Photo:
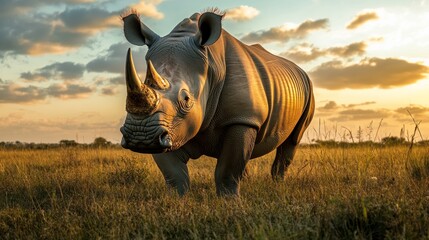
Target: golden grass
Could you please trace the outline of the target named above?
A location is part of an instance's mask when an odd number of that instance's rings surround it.
[[[336,147],[312,147],[300,148],[288,171],[285,181],[278,183],[273,182],[269,173],[274,154],[250,161],[248,168],[249,176],[241,183],[241,198],[218,198],[215,193],[213,176],[215,160],[208,157],[190,161],[191,191],[182,199],[166,188],[161,174],[149,156],[118,149],[85,149],[73,148],[49,150],[0,150],[0,238],[11,239],[131,239],[139,238],[148,239],[352,239],[377,239],[384,238],[429,239],[429,148],[415,147],[411,155],[407,155],[407,146],[383,147],[356,146],[344,148]]]

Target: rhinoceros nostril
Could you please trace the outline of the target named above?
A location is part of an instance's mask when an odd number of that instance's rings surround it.
[[[127,148],[127,143],[124,137],[122,137],[121,141],[121,145],[123,148]]]
[[[164,132],[164,133],[160,135],[159,140],[159,144],[160,142],[161,147],[166,148],[171,148],[172,146],[172,141],[170,135],[166,132]]]

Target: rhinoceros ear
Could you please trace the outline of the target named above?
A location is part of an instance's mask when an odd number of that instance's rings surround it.
[[[195,37],[196,43],[202,46],[208,46],[216,42],[220,36],[221,35],[222,27],[221,21],[223,16],[212,12],[206,12],[201,15],[198,22],[198,28],[199,30]]]
[[[150,47],[159,37],[159,36],[150,29],[144,24],[140,21],[139,17],[134,13],[132,13],[122,18],[122,19],[124,23],[124,34],[127,40],[131,43],[139,46],[146,45]]]

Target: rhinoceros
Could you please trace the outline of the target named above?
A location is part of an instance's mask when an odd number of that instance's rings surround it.
[[[217,158],[215,173],[216,194],[223,195],[239,195],[239,183],[245,174],[246,163],[251,159],[262,156],[276,149],[276,155],[271,170],[273,179],[282,179],[287,168],[293,158],[304,131],[312,120],[315,107],[311,81],[305,72],[293,62],[269,53],[260,45],[246,45],[222,29],[222,19],[224,15],[215,11],[208,11],[201,13],[196,13],[180,22],[168,35],[161,37],[140,21],[139,17],[135,12],[122,17],[125,37],[131,44],[141,46],[145,45],[149,48],[146,55],[147,69],[145,80],[141,81],[135,69],[132,54],[129,48],[126,59],[125,74],[127,89],[126,106],[127,116],[120,130],[123,136],[121,143],[122,147],[140,153],[151,153],[167,184],[183,196],[190,187],[187,163],[189,159],[196,159],[203,155]]]

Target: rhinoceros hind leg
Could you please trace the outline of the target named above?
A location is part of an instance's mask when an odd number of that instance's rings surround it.
[[[257,133],[256,129],[243,125],[234,125],[227,128],[221,150],[217,163],[215,173],[216,191],[218,195],[224,196],[239,195],[239,183],[245,173],[246,164],[250,158],[253,150]]]
[[[276,181],[283,180],[284,178],[285,172],[290,164],[295,154],[297,145],[290,141],[287,140],[279,146],[276,151],[276,154],[275,159],[272,166],[271,172],[272,178]]]
[[[271,173],[274,180],[283,180],[285,172],[290,164],[295,155],[296,149],[303,136],[304,132],[307,128],[311,121],[313,117],[315,105],[314,100],[312,93],[311,94],[310,100],[307,105],[305,110],[301,117],[290,136],[277,148],[276,155],[275,159],[272,166]]]
[[[161,171],[165,179],[167,186],[172,188],[176,190],[181,197],[188,191],[190,187],[190,183],[187,165],[186,164],[189,158],[185,152],[179,149],[178,151],[160,154],[153,154],[153,158]]]

